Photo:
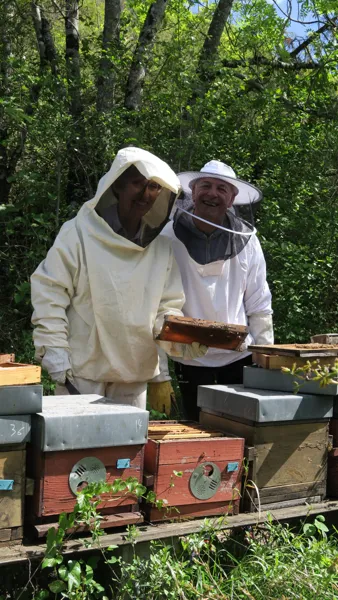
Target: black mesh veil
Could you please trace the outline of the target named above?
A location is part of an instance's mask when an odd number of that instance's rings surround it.
[[[235,257],[243,250],[250,239],[252,235],[239,235],[239,233],[249,234],[255,232],[254,228],[251,224],[237,216],[232,209],[228,210],[223,223],[224,227],[238,233],[234,234],[223,230],[216,227],[215,231],[207,236],[198,229],[195,224],[193,218],[194,205],[191,198],[186,194],[176,201],[173,226],[176,237],[184,244],[191,258],[198,263],[203,265],[220,260],[228,260]],[[196,243],[196,238],[204,240],[205,244],[201,243]],[[208,252],[204,251],[204,247],[207,242],[208,248]],[[182,212],[181,208],[189,212],[189,214]]]

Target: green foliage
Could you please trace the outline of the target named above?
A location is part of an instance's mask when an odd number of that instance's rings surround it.
[[[295,362],[291,369],[286,367],[281,368],[282,372],[295,377],[294,386],[296,394],[299,390],[304,382],[309,381],[313,381],[318,382],[320,387],[325,387],[331,384],[338,384],[338,359],[333,366],[321,365],[318,359],[314,361],[309,360],[302,366],[298,366]]]
[[[249,598],[256,600],[285,600],[293,598],[332,600],[338,597],[338,541],[336,533],[330,534],[323,515],[317,515],[312,521],[306,520],[298,531],[292,531],[288,526],[273,522],[272,515],[264,525],[246,528],[234,538],[228,530],[222,530],[223,518],[205,520],[200,532],[179,538],[173,546],[155,541],[151,542],[149,556],[137,555],[137,545],[139,532],[136,526],[129,527],[124,539],[131,544],[132,556],[125,560],[115,545],[105,548],[101,538],[102,531],[97,528],[101,518],[97,511],[101,493],[132,493],[156,504],[156,498],[134,479],[130,478],[124,482],[120,479],[114,481],[112,485],[104,483],[90,485],[78,494],[76,507],[70,515],[60,514],[58,529],[51,528],[48,533],[45,557],[38,569],[47,574],[47,580],[32,592],[32,578],[18,597],[24,596],[30,600],[61,600],[65,598],[72,600],[129,600],[138,598],[142,600],[176,600],[180,598],[191,600],[198,598],[243,600]],[[89,545],[93,553],[85,558],[68,558],[62,551],[70,529],[84,524],[88,525],[92,535]]]
[[[70,91],[65,60],[64,16],[50,0],[43,4],[55,44],[57,73],[53,74],[47,64],[41,71],[29,2],[5,0],[0,6],[0,61],[2,65],[0,87],[0,147],[7,155],[7,164],[20,155],[15,171],[9,174],[10,195],[0,199],[0,224],[2,236],[0,270],[0,351],[15,350],[25,361],[32,360],[29,287],[30,275],[44,257],[62,223],[73,216],[81,203],[93,194],[99,179],[122,144],[138,144],[158,154],[177,170],[198,169],[211,158],[220,159],[232,165],[240,177],[248,179],[262,188],[265,198],[255,217],[267,261],[269,282],[272,289],[276,338],[280,342],[308,341],[311,334],[336,329],[338,324],[337,286],[335,272],[338,257],[337,156],[338,129],[337,28],[317,37],[296,59],[319,61],[321,68],[310,70],[277,69],[252,63],[258,56],[292,65],[296,61],[289,54],[299,43],[291,35],[292,24],[278,15],[274,5],[263,0],[235,3],[230,20],[223,34],[217,57],[208,66],[208,81],[205,89],[195,71],[215,6],[211,3],[197,14],[191,12],[191,2],[172,0],[167,7],[164,20],[146,60],[146,74],[141,108],[131,113],[124,108],[124,93],[134,49],[150,3],[137,0],[127,0],[122,11],[119,43],[107,52],[115,76],[113,109],[103,114],[97,107],[97,87],[101,59],[104,4],[88,1],[80,6],[81,115],[75,122],[70,113]],[[307,22],[312,13],[334,17],[335,3],[328,0],[307,0],[298,3],[300,15]],[[86,182],[86,192],[69,198],[70,156],[74,156]],[[228,67],[226,61],[248,61],[239,68]],[[38,90],[36,102],[31,99]]]

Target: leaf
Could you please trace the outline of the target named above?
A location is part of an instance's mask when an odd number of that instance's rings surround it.
[[[67,589],[65,588],[67,587],[65,582],[61,580],[57,580],[55,581],[54,581],[48,585],[49,589],[54,593],[59,593]]]
[[[34,596],[34,600],[45,600],[51,596],[47,590],[41,590],[37,592],[38,593]],[[0,596],[0,600],[5,600],[5,598],[4,596]]]
[[[51,568],[56,566],[57,565],[62,563],[62,557],[58,556],[60,557],[45,558],[42,563],[41,567],[42,569],[47,568]]]
[[[68,571],[66,566],[64,565],[63,565],[59,567],[58,572],[58,573],[62,580],[67,581],[68,577]]]
[[[116,564],[114,563],[118,562],[118,558],[114,556],[109,559],[105,561],[107,562],[105,563],[112,564]]]
[[[85,575],[85,577],[86,583],[91,582],[93,579],[94,572],[92,567],[87,563],[85,566],[86,577]]]
[[[179,478],[183,476],[183,471],[179,471],[173,470],[173,474],[177,477],[179,477]]]
[[[315,520],[318,521],[325,522],[325,518],[324,515],[317,515]]]
[[[69,526],[67,515],[66,513],[61,513],[59,517],[59,528],[60,528],[64,531],[66,531]]]
[[[77,561],[70,560],[69,562],[68,560],[68,590],[71,592],[74,586],[78,588],[81,584],[81,566],[79,562]]]

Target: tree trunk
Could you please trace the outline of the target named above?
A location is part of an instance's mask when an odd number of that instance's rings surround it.
[[[4,100],[10,93],[8,82],[10,66],[9,65],[9,59],[11,51],[10,40],[9,16],[10,10],[10,2],[4,2],[1,12],[0,27],[0,97]],[[8,129],[6,124],[6,120],[4,106],[0,105],[0,189],[0,203],[4,204],[8,203],[11,184],[9,183],[8,179],[11,174],[8,169],[8,153],[7,146],[4,142],[8,139]]]
[[[120,24],[120,19],[122,8],[122,0],[105,0],[105,9],[104,26],[102,44],[102,54],[99,67],[100,72],[97,84],[97,108],[99,112],[109,112],[112,108],[114,102],[115,80],[113,56],[119,42]]]
[[[196,75],[196,87],[188,104],[191,106],[196,102],[197,97],[204,96],[215,76],[213,67],[216,59],[222,35],[230,14],[234,0],[220,0],[215,10],[199,59]]]
[[[8,203],[12,184],[9,180],[15,173],[19,161],[23,153],[27,135],[27,127],[23,121],[16,143],[9,145],[5,143],[9,135],[3,108],[0,107],[0,138],[2,142],[0,146],[0,203]],[[49,63],[53,74],[56,74],[57,64],[57,56],[48,20],[43,15],[41,10],[37,4],[32,1],[31,8],[32,18],[35,30],[40,61],[39,71],[40,79]],[[0,14],[0,37],[1,41],[0,74],[0,98],[10,97],[10,91],[8,82],[10,66],[9,59],[11,51],[10,40],[11,33],[10,20],[15,19],[14,4],[10,0],[2,5],[2,10]],[[39,96],[42,83],[41,78],[36,84],[32,85],[29,91],[30,101],[24,109],[25,115],[33,115]]]
[[[65,0],[66,11],[65,20],[66,46],[65,51],[68,88],[68,92],[70,100],[69,107],[71,122],[69,127],[67,143],[68,167],[68,176],[66,190],[67,203],[81,203],[88,197],[88,189],[86,173],[84,167],[87,163],[85,135],[83,119],[83,107],[81,93],[81,74],[79,44],[79,4],[78,0]]]
[[[67,71],[68,89],[70,97],[70,111],[73,118],[75,119],[79,118],[82,114],[81,87],[80,54],[79,56],[79,4],[77,0],[66,0],[65,32],[66,34],[66,65]]]
[[[142,93],[146,72],[146,66],[149,58],[149,54],[157,32],[163,19],[168,0],[157,0],[151,4],[149,9],[142,29],[139,36],[127,82],[124,105],[128,110],[138,110],[141,105]]]

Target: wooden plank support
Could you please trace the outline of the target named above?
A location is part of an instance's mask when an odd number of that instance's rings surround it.
[[[311,505],[306,504],[279,509],[265,510],[260,513],[241,514],[227,517],[216,517],[213,522],[214,528],[218,531],[258,525],[265,522],[269,516],[280,522],[323,514],[338,512],[338,501],[326,501]],[[138,530],[137,543],[148,542],[154,540],[172,539],[201,531],[205,524],[204,518],[194,520],[186,520],[182,522],[164,523],[153,525],[142,525]],[[32,560],[41,560],[46,550],[45,542],[32,545],[0,547],[0,565],[12,564]],[[64,546],[64,555],[93,552],[93,546],[87,544],[90,538],[69,539]],[[105,548],[111,545],[130,545],[130,541],[126,533],[121,531],[103,535],[100,539],[100,547]]]
[[[118,527],[122,527],[133,524],[141,524],[144,520],[143,515],[139,512],[125,512],[109,515],[105,515],[100,524],[100,528],[109,529]],[[33,526],[38,538],[43,538],[47,536],[48,530],[52,527],[58,530],[58,523],[46,523],[42,524],[37,524]],[[80,526],[71,529],[66,533],[82,533],[88,531],[88,525]]]

